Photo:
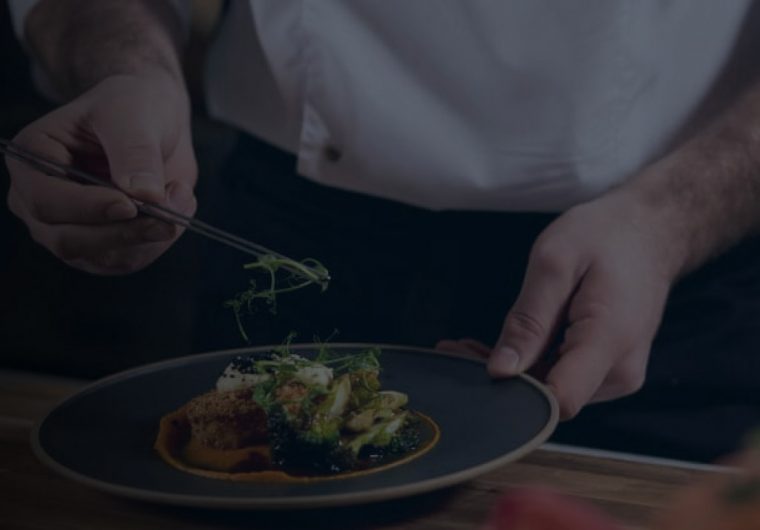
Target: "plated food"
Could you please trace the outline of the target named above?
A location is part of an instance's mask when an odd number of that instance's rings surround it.
[[[32,446],[38,458],[57,473],[82,485],[127,498],[172,505],[224,509],[288,510],[351,505],[400,498],[450,487],[489,472],[532,451],[548,438],[558,421],[558,408],[550,392],[527,375],[495,382],[488,377],[482,361],[424,349],[391,345],[330,343],[330,348],[338,356],[356,355],[369,349],[382,348],[380,380],[385,388],[401,391],[409,397],[408,409],[425,413],[440,427],[440,439],[422,456],[374,471],[324,475],[316,478],[240,479],[245,473],[219,472],[224,480],[207,478],[206,471],[185,472],[166,464],[154,450],[159,419],[213,388],[217,377],[237,356],[268,356],[274,349],[270,346],[196,354],[137,367],[95,382],[65,399],[43,418],[32,432]],[[322,347],[318,344],[291,344],[288,351],[314,361]],[[423,441],[434,433],[422,433]],[[494,418],[498,418],[498,428],[494,428]]]
[[[356,353],[335,353],[323,344],[312,358],[293,353],[285,345],[270,351],[235,357],[218,377],[214,388],[191,399],[176,411],[166,414],[161,420],[155,447],[161,457],[175,468],[206,477],[244,481],[274,480],[283,481],[307,481],[340,478],[370,473],[409,462],[431,449],[439,439],[440,429],[430,417],[409,408],[409,399],[406,393],[381,388],[379,353],[378,348],[368,348]]]

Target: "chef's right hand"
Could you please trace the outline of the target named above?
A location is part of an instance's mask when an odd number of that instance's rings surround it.
[[[117,75],[105,79],[80,96],[24,128],[14,139],[18,145],[64,164],[73,166],[96,175],[115,185],[120,190],[81,184],[45,175],[23,163],[6,157],[11,183],[7,202],[12,212],[24,222],[35,240],[69,265],[82,270],[99,274],[124,274],[142,269],[159,257],[181,234],[180,228],[158,220],[138,215],[136,207],[126,194],[143,201],[159,203],[189,216],[195,213],[196,201],[193,190],[198,175],[191,139],[189,102],[184,88],[168,74],[157,71],[138,75]]]

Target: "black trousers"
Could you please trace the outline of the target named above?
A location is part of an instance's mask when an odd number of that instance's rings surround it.
[[[297,331],[299,340],[324,339],[432,346],[438,339],[472,337],[492,345],[498,335],[504,317],[520,288],[530,247],[541,230],[554,219],[553,215],[467,212],[433,212],[322,186],[295,175],[295,157],[243,134],[217,176],[206,175],[200,189],[202,199],[199,217],[294,257],[320,259],[330,270],[334,279],[326,293],[312,288],[280,297],[276,314],[261,310],[245,320],[252,344],[280,343],[290,331]],[[751,239],[684,280],[672,292],[662,327],[654,343],[646,386],[635,395],[609,403],[589,406],[575,419],[560,426],[553,441],[681,458],[709,461],[736,448],[744,434],[760,421],[760,241]],[[243,345],[231,313],[222,303],[247,285],[249,274],[242,270],[245,256],[204,242],[195,351]]]

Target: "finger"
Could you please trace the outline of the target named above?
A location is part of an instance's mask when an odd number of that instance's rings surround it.
[[[180,138],[175,148],[167,158],[166,167],[166,174],[175,176],[172,180],[181,182],[192,190],[195,186],[197,182],[198,169],[192,142],[191,132],[186,130],[184,134],[180,133]]]
[[[590,403],[607,401],[635,393],[643,386],[646,378],[647,361],[649,357],[649,350],[644,350],[633,353],[617,363],[613,367],[597,390],[591,398]]]
[[[546,351],[554,336],[564,315],[567,304],[577,283],[577,278],[572,267],[542,251],[533,250],[520,294],[507,315],[499,338],[489,359],[488,370],[493,377],[508,377],[525,371]]]
[[[191,218],[195,213],[197,208],[197,201],[194,194],[192,183],[188,183],[176,181],[168,184],[166,192],[167,198],[167,206],[180,213]]]
[[[102,145],[108,160],[111,178],[115,185],[134,197],[145,201],[158,203],[163,202],[165,195],[164,158],[161,149],[161,139],[159,133],[161,124],[152,123],[150,117],[138,115],[125,117],[121,116],[107,115],[93,122],[93,129]]]
[[[52,227],[42,235],[43,245],[50,249],[61,259],[68,260],[83,258],[92,258],[109,252],[152,242],[160,242],[169,241],[176,237],[177,231],[175,226],[153,219],[141,218],[125,222],[99,226],[73,225],[60,225]]]
[[[137,213],[136,206],[121,192],[103,187],[93,186],[86,186],[44,175],[21,166],[12,170],[14,174],[14,191],[26,205],[26,210],[31,217],[43,223],[51,225],[62,224],[89,224],[93,225],[126,220],[136,217]]]
[[[91,259],[109,252],[143,244],[169,241],[176,237],[178,232],[175,226],[155,219],[141,217],[127,221],[98,226],[80,225],[47,225],[31,218],[27,223],[32,238],[62,260],[69,261],[80,259]],[[14,208],[23,210],[23,205],[14,204]]]
[[[477,340],[469,338],[459,339],[459,343],[465,348],[475,354],[486,358],[490,356],[492,349],[491,347]]]
[[[473,339],[447,340],[441,340],[436,344],[435,349],[442,352],[486,358],[490,355],[491,348],[484,344]]]
[[[604,309],[594,309],[594,306],[588,306],[587,310],[572,321],[565,334],[564,340],[560,348],[558,360],[546,375],[546,383],[552,389],[559,404],[561,419],[573,418],[597,393],[610,372],[615,361],[618,357],[616,327],[607,316],[608,311]]]
[[[582,408],[592,400],[592,396],[598,391],[604,379],[604,372],[610,368],[610,364],[605,362],[603,353],[597,350],[574,350],[561,357],[549,372],[546,378],[546,384],[553,392],[559,405],[561,419],[565,420],[575,417]]]
[[[170,245],[171,241],[155,243],[148,243],[110,251],[93,257],[64,260],[68,265],[86,272],[102,275],[121,275],[135,272],[144,268],[158,258]]]
[[[437,342],[434,348],[437,351],[445,353],[463,354],[467,354],[470,352],[465,351],[458,341],[454,340],[445,339]]]
[[[7,158],[6,162],[11,176],[13,192],[18,195],[13,199],[23,202],[28,215],[46,224],[98,224],[129,219],[135,217],[137,213],[135,206],[122,192],[104,187],[86,186],[45,174],[17,160]],[[38,152],[65,165],[70,159],[70,154],[64,146],[49,136],[41,134],[21,136],[16,140],[24,148]]]

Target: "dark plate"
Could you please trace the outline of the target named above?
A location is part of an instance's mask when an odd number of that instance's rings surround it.
[[[42,462],[65,476],[101,490],[131,498],[178,505],[229,508],[279,509],[345,505],[383,500],[426,492],[463,482],[523,456],[547,439],[557,424],[557,405],[549,392],[532,378],[521,377],[495,382],[490,380],[481,361],[420,349],[381,345],[382,387],[409,393],[410,407],[432,417],[441,427],[441,440],[430,452],[404,465],[360,477],[307,483],[247,483],[210,479],[181,472],[164,463],[152,449],[160,417],[180,407],[191,398],[212,388],[217,376],[235,355],[271,348],[232,350],[185,357],[140,367],[97,381],[57,406],[32,432],[32,446]],[[363,344],[340,344],[335,349],[353,351],[371,346]],[[297,353],[313,352],[313,345],[296,345],[291,348]]]

